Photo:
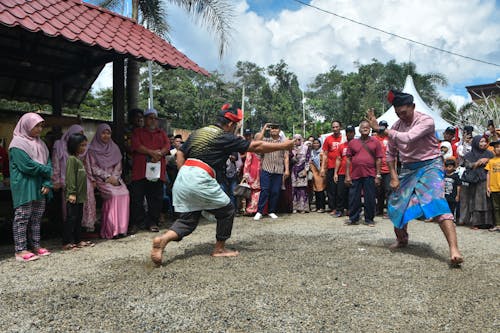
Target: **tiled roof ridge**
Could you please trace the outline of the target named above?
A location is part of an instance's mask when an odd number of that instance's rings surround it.
[[[200,67],[172,45],[153,32],[129,18],[104,8],[79,0],[1,0],[0,5],[0,25],[11,27],[19,26],[31,32],[42,31],[46,36],[56,37],[60,36],[72,42],[78,41],[90,46],[97,46],[105,50],[111,50],[120,54],[127,54],[136,58],[153,60],[165,66],[186,68],[209,76],[207,71]]]

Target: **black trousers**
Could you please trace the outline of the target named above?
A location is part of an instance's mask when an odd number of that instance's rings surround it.
[[[343,213],[343,210],[349,210],[349,188],[345,183],[345,175],[338,175],[337,190],[337,203],[336,207],[339,212]]]
[[[325,209],[325,192],[323,191],[315,191],[314,194],[315,194],[316,204],[316,209]]]
[[[63,245],[70,244],[75,244],[81,242],[81,225],[83,214],[83,203],[77,203],[73,204],[66,201],[67,216],[66,220],[63,224]]]
[[[337,183],[334,182],[333,178],[335,169],[333,168],[327,170],[327,189],[328,207],[334,212],[337,208],[338,204]]]
[[[217,220],[216,235],[216,241],[224,241],[230,238],[232,229],[235,211],[234,207],[231,202],[227,205],[220,208],[207,211],[213,214]],[[201,211],[197,211],[193,212],[180,213],[180,217],[174,222],[170,229],[178,234],[180,238],[177,240],[179,241],[184,237],[192,233],[198,225],[201,214]]]
[[[388,207],[387,206],[387,199],[389,195],[391,190],[390,187],[390,182],[391,178],[389,173],[388,173],[380,175],[382,176],[381,181],[379,186],[377,186],[377,202],[376,215],[382,215],[384,212],[384,208]]]
[[[143,227],[158,226],[162,207],[163,195],[163,182],[161,181],[151,182],[145,179],[131,182],[129,186],[130,198],[130,214],[129,227],[134,226],[142,228]],[[146,214],[144,207],[144,198],[146,198],[148,210]]]

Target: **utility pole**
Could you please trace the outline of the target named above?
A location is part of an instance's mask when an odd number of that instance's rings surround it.
[[[302,92],[302,102],[303,120],[303,137],[305,140],[306,132],[306,127],[305,110],[305,98],[303,90]]]
[[[244,132],[244,126],[245,104],[245,85],[243,85],[242,90],[242,97],[241,108],[243,113],[243,117],[241,126],[240,131],[241,136],[243,136]]]

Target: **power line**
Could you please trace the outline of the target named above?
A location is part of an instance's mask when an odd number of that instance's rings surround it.
[[[500,67],[500,64],[498,64],[474,58],[443,49],[424,43],[381,29],[358,21],[352,19],[318,7],[307,3],[303,1],[299,0],[291,0],[306,6],[310,7],[317,10],[343,19],[379,32],[401,39],[429,48],[463,58],[474,61],[493,66]]]

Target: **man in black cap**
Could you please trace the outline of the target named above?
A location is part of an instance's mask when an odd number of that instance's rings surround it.
[[[376,134],[375,137],[380,143],[382,147],[382,156],[380,168],[380,173],[376,177],[380,179],[380,183],[377,187],[376,210],[376,215],[380,216],[384,216],[384,210],[387,206],[386,204],[386,200],[390,192],[390,175],[389,168],[386,161],[386,153],[389,139],[385,131],[390,125],[384,120],[379,121],[379,130]]]
[[[225,241],[230,238],[234,219],[235,209],[228,196],[224,193],[219,184],[220,180],[223,175],[227,159],[232,152],[239,152],[250,151],[258,153],[265,153],[293,148],[294,140],[287,140],[277,143],[273,143],[262,141],[247,141],[240,136],[235,135],[236,131],[243,116],[242,110],[229,104],[224,104],[218,114],[216,124],[204,127],[193,132],[177,153],[177,162],[180,169],[173,187],[173,205],[180,216],[173,224],[168,231],[161,236],[154,238],[151,254],[151,258],[154,264],[161,265],[163,250],[170,241],[179,241],[184,237],[190,234],[196,229],[201,213],[205,210],[214,215],[217,221],[215,247],[211,255],[215,257],[233,257],[239,255],[238,251],[229,250],[225,248]]]
[[[391,248],[407,247],[408,241],[407,222],[422,216],[428,219],[433,218],[437,221],[448,242],[450,254],[450,263],[454,266],[463,263],[463,258],[458,248],[454,219],[444,197],[443,164],[440,154],[439,142],[435,135],[435,127],[433,119],[428,115],[415,111],[415,106],[412,95],[397,91],[391,90],[388,95],[388,101],[392,104],[399,119],[391,128],[384,131],[389,138],[387,153],[387,161],[390,171],[392,192],[389,197],[388,214],[394,225],[397,239]],[[372,108],[366,114],[373,130],[379,131],[379,125]],[[396,162],[398,158],[402,164],[399,177],[397,173]]]
[[[338,150],[338,154],[336,158],[335,170],[334,171],[333,181],[337,184],[336,189],[337,197],[337,203],[338,211],[342,213],[339,215],[348,215],[349,205],[349,184],[345,184],[346,172],[346,166],[348,155],[348,145],[350,141],[354,139],[355,135],[355,128],[352,124],[345,127],[346,141],[340,144]]]

